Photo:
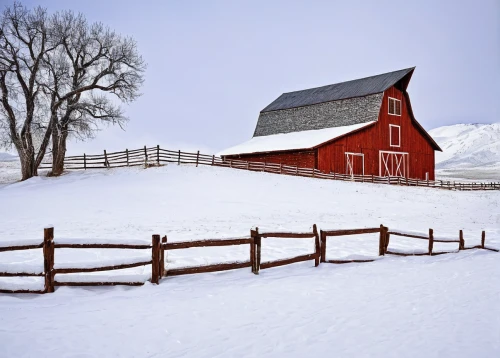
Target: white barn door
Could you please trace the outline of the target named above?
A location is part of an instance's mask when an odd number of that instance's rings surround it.
[[[409,172],[409,166],[408,153],[402,152],[380,151],[379,158],[379,176],[388,176],[407,177]]]
[[[351,176],[352,177],[355,175],[364,175],[364,154],[362,153],[357,153],[345,152],[346,158],[346,174]]]

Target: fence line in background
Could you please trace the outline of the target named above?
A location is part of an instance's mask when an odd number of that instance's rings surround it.
[[[316,169],[262,162],[253,162],[238,160],[225,160],[219,156],[202,154],[198,151],[194,153],[162,149],[158,146],[149,148],[145,146],[139,149],[108,153],[104,150],[101,155],[93,155],[69,156],[65,158],[65,170],[80,170],[127,167],[132,166],[158,166],[164,163],[190,164],[226,167],[246,170],[324,179],[396,185],[428,187],[452,190],[500,190],[500,182],[477,183],[475,182],[435,181],[415,179],[400,177],[383,177],[371,175],[353,175],[334,173],[324,173]],[[41,164],[40,169],[51,169],[51,162],[45,162]]]
[[[499,249],[485,246],[485,230],[481,235],[481,245],[466,247],[462,230],[460,230],[458,239],[452,238],[434,237],[433,229],[429,229],[428,235],[419,233],[391,230],[383,225],[378,228],[368,228],[345,230],[321,230],[318,235],[318,228],[314,224],[312,232],[299,233],[289,232],[268,232],[260,233],[258,228],[250,231],[250,236],[242,238],[219,239],[176,242],[169,243],[165,235],[161,240],[159,235],[153,235],[151,244],[137,244],[97,243],[93,242],[81,243],[54,242],[54,228],[45,228],[43,243],[31,245],[0,246],[0,252],[38,249],[43,248],[44,268],[43,272],[0,272],[0,277],[44,277],[44,290],[14,290],[0,289],[0,293],[47,293],[54,292],[55,286],[107,286],[122,285],[137,286],[145,284],[140,281],[125,282],[121,281],[102,282],[74,281],[57,281],[55,276],[73,273],[80,273],[117,270],[141,266],[152,265],[150,282],[158,284],[163,277],[238,269],[250,267],[253,274],[259,274],[259,270],[305,261],[314,260],[316,267],[323,263],[341,264],[370,262],[376,259],[342,260],[326,260],[326,253],[327,238],[374,233],[379,233],[379,257],[388,254],[403,256],[438,255],[449,253],[457,253],[462,250],[477,249],[482,249],[499,252]],[[61,248],[80,249],[117,249],[136,250],[144,249],[151,250],[151,259],[129,263],[90,267],[54,268],[55,249]],[[190,267],[165,269],[165,251],[198,247],[219,247],[233,245],[249,245],[249,260]],[[262,238],[290,238],[297,239],[314,238],[314,253],[261,263]],[[390,235],[411,238],[428,241],[428,250],[420,252],[407,252],[389,249]],[[458,243],[458,249],[454,251],[433,251],[434,242],[449,243]]]

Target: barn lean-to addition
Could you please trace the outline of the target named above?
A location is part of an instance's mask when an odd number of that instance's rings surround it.
[[[439,146],[416,120],[411,107],[409,96],[406,91],[415,67],[393,72],[331,85],[283,94],[260,112],[258,122],[252,139],[246,142],[218,153],[226,159],[236,159],[250,161],[274,163],[317,169],[327,173],[333,172],[354,175],[400,176],[409,178],[435,180],[435,150],[442,151]]]

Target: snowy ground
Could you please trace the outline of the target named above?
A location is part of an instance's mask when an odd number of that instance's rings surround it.
[[[0,297],[2,356],[11,357],[292,357],[498,357],[500,350],[500,275],[498,255],[482,251],[468,252],[464,254],[402,259],[392,258],[369,264],[337,265],[322,265],[317,268],[302,264],[262,271],[257,277],[244,270],[215,274],[194,275],[163,280],[159,286],[148,285],[138,288],[59,288],[56,293],[33,297]]]
[[[313,267],[311,262],[261,271],[259,276],[251,275],[250,269],[163,279],[158,287],[150,284],[133,288],[58,288],[55,293],[44,295],[0,295],[0,345],[4,356],[68,356],[79,357],[106,356],[231,357],[235,356],[298,357],[313,354],[360,357],[467,356],[495,357],[500,354],[500,254],[478,249],[457,254],[412,258],[386,257],[373,263]],[[167,234],[170,241],[247,236],[250,229],[305,231],[314,223],[324,229],[371,227],[383,224],[391,228],[426,232],[430,226],[437,236],[458,237],[458,229],[464,229],[466,245],[478,245],[481,230],[486,230],[487,244],[500,248],[500,192],[461,192],[320,180],[218,168],[168,165],[164,167],[146,169],[132,168],[69,173],[59,178],[38,177],[24,182],[0,186],[0,245],[13,240],[42,240],[43,226],[54,225],[56,239],[71,238],[150,241],[152,234]],[[167,268],[248,259],[247,246],[178,250],[168,253]],[[63,250],[56,250],[55,266],[89,265],[149,256],[149,252],[126,253],[116,250]],[[328,239],[327,258],[339,258],[357,255],[372,257],[377,254],[377,234]],[[313,252],[313,242],[309,239],[265,239],[262,247],[263,261]],[[41,249],[28,252],[0,253],[0,271],[24,268],[39,270],[42,265]],[[392,237],[390,248],[412,250],[426,247],[427,241]],[[0,287],[41,287],[40,279],[0,278]],[[146,280],[150,273],[149,268],[133,268],[114,274]],[[440,244],[435,249],[453,249],[457,244]]]

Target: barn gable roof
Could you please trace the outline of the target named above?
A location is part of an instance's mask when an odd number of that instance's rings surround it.
[[[266,112],[293,108],[312,105],[327,102],[357,97],[361,97],[382,92],[399,83],[401,89],[406,90],[408,84],[415,67],[400,70],[368,77],[304,90],[284,93],[274,101],[261,111],[261,113]]]
[[[411,67],[406,69],[331,85],[283,94],[260,112],[256,128],[252,139],[239,145],[222,151],[218,155],[231,155],[276,152],[304,149],[313,149],[353,132],[361,130],[376,123],[379,118],[380,109],[385,91],[393,86],[402,92],[406,99],[411,120],[418,130],[427,140],[435,150],[442,150],[414,117],[406,90],[415,68]]]

